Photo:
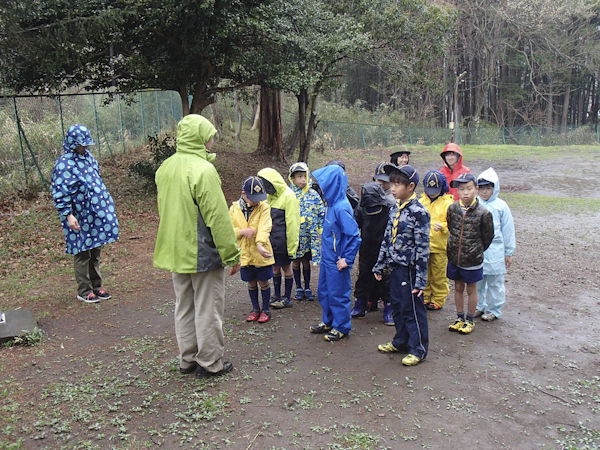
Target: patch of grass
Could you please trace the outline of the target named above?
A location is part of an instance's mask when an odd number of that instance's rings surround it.
[[[564,435],[555,440],[558,445],[560,449],[569,450],[583,449],[596,450],[600,449],[600,431],[595,429],[585,427],[580,421],[577,427],[569,425],[562,425],[558,427],[558,431]],[[566,428],[573,427],[570,431]]]
[[[338,433],[335,437],[338,443],[333,443],[328,446],[329,449],[334,450],[348,449],[357,450],[370,450],[376,447],[381,440],[381,436],[373,436],[367,433],[360,427],[350,424],[342,424],[341,428],[350,430],[344,434]]]
[[[468,165],[469,161],[476,160],[481,160],[500,161],[510,159],[529,159],[542,160],[562,158],[566,154],[573,156],[583,156],[588,157],[596,155],[600,149],[596,146],[589,145],[571,146],[556,146],[548,147],[536,146],[502,145],[461,145],[460,147],[464,157],[465,164]],[[440,154],[445,146],[446,145],[424,146],[418,145],[408,146],[412,153],[411,158],[418,158],[419,162],[429,163],[435,161],[441,161]],[[398,146],[394,146],[385,150],[391,153],[398,150]]]
[[[4,345],[9,346],[14,346],[18,345],[29,346],[34,346],[40,344],[44,336],[44,331],[40,329],[36,326],[33,331],[25,333],[19,336],[15,337],[12,341],[9,341]]]
[[[600,212],[600,199],[588,199],[565,197],[556,197],[516,193],[501,193],[501,198],[507,202],[511,210],[517,210],[523,213],[535,215],[540,213],[553,214],[562,214],[566,213],[578,215],[579,214],[594,214]]]

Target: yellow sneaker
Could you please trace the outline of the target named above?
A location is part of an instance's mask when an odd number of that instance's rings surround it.
[[[467,320],[466,320],[463,325],[462,328],[458,329],[458,332],[462,334],[467,334],[471,333],[474,329],[475,327],[475,323],[471,321]]]
[[[390,353],[397,352],[400,350],[393,346],[392,342],[388,342],[388,343],[380,345],[378,345],[378,350],[381,352],[386,353]]]
[[[414,355],[410,354],[407,355],[407,356],[402,359],[402,364],[408,366],[414,366],[421,362],[422,360],[418,357]]]
[[[462,319],[459,318],[455,319],[454,323],[448,327],[450,331],[458,331],[463,327],[464,323],[465,323],[463,319]]]

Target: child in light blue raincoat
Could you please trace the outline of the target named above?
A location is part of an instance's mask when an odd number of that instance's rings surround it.
[[[493,168],[489,168],[478,176],[477,181],[479,188],[479,200],[483,206],[492,212],[494,227],[494,238],[490,246],[484,253],[483,279],[477,283],[478,297],[478,303],[475,316],[481,316],[482,320],[491,321],[501,317],[501,309],[505,302],[505,296],[504,275],[512,263],[512,255],[516,246],[514,223],[512,215],[506,202],[498,198],[500,188],[498,176]]]
[[[63,143],[64,154],[56,162],[52,176],[51,188],[55,206],[58,211],[66,241],[66,253],[74,255],[75,278],[78,285],[78,299],[87,303],[93,303],[110,298],[110,294],[103,288],[99,265],[101,246],[118,240],[119,230],[117,217],[113,200],[100,175],[98,163],[88,150],[88,146],[95,144],[88,129],[82,125],[72,125],[68,130]]]

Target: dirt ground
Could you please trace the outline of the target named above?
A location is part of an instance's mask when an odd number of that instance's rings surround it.
[[[318,302],[295,302],[293,308],[273,312],[272,322],[247,324],[244,320],[250,309],[247,291],[239,276],[227,277],[225,318],[226,356],[236,367],[230,375],[202,382],[177,371],[177,350],[173,326],[173,292],[169,274],[151,269],[156,220],[152,219],[142,237],[113,244],[128,246],[130,257],[122,266],[135,266],[145,286],[132,292],[113,292],[114,298],[97,306],[79,304],[69,299],[73,307],[40,319],[39,324],[48,336],[39,346],[0,348],[0,449],[117,448],[345,449],[490,448],[532,449],[600,448],[600,306],[598,207],[585,207],[536,208],[531,196],[531,209],[523,199],[513,211],[517,236],[514,264],[506,277],[507,299],[501,320],[489,323],[478,320],[474,333],[465,336],[447,331],[455,312],[452,292],[443,310],[428,312],[430,343],[428,360],[414,367],[401,366],[402,354],[387,355],[377,352],[377,345],[391,340],[394,328],[383,325],[381,312],[370,312],[364,320],[355,320],[350,338],[332,344],[307,331],[309,326],[320,321],[321,309]],[[573,154],[567,166],[550,158],[492,159],[508,201],[514,193],[588,199],[599,199],[599,160],[595,155]],[[376,163],[387,158],[384,150],[359,151],[347,162],[349,177],[356,191],[368,180]],[[412,158],[421,175],[439,166],[438,161],[417,152]],[[490,166],[490,161],[466,161],[475,175]],[[236,183],[226,184],[228,197],[233,200]],[[327,159],[344,158],[342,151],[321,156]],[[107,287],[120,273],[105,274]],[[319,274],[313,273],[314,291]]]

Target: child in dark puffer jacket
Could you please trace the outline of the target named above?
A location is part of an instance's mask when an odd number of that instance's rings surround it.
[[[484,252],[490,245],[494,237],[494,227],[492,213],[478,202],[477,196],[478,190],[475,178],[472,174],[466,173],[451,182],[451,187],[458,189],[459,200],[448,207],[447,218],[449,233],[447,248],[448,261],[447,274],[448,278],[455,281],[455,299],[457,314],[457,318],[453,324],[449,326],[449,331],[457,331],[463,334],[471,333],[475,327],[474,317],[478,301],[477,290],[477,282],[483,279],[483,268]],[[467,317],[465,322],[464,309],[464,294],[465,286],[468,297]]]

